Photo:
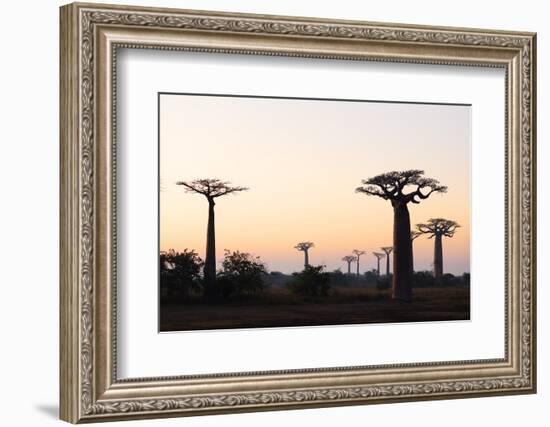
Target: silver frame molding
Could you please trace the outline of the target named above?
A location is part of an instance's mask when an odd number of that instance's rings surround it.
[[[77,3],[61,7],[60,122],[61,153],[60,284],[60,418],[71,423],[299,408],[528,393],[536,392],[536,281],[535,84],[536,35],[532,33],[330,20]],[[502,91],[506,101],[506,216],[505,357],[501,359],[260,372],[163,378],[116,379],[116,157],[116,54],[118,48],[154,49],[306,57],[349,60],[499,67],[506,70],[506,89]]]

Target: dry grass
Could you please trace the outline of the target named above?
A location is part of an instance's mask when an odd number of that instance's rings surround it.
[[[328,297],[298,298],[284,288],[272,288],[257,297],[249,299],[215,304],[197,303],[161,305],[160,326],[161,331],[271,327],[376,323],[457,320],[468,320],[470,309],[470,287],[458,286],[420,288],[414,289],[413,302],[407,303],[391,300],[391,290],[379,290],[375,288],[340,288],[333,290]]]

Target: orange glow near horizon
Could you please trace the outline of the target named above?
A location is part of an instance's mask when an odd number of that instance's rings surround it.
[[[216,199],[216,245],[218,263],[225,249],[245,251],[261,257],[270,271],[293,272],[303,268],[303,254],[292,248],[300,241],[312,241],[316,246],[310,250],[310,264],[325,264],[328,270],[347,268],[341,258],[356,249],[368,251],[361,258],[361,272],[375,268],[376,260],[371,252],[392,244],[393,213],[389,202],[376,197],[355,193],[362,179],[393,170],[421,169],[448,187],[447,194],[434,194],[419,204],[409,204],[412,225],[438,216],[457,221],[461,226],[452,239],[444,238],[444,271],[459,275],[470,270],[470,107],[463,106],[226,97],[181,95],[160,95],[160,250],[193,248],[204,258],[206,240],[207,204],[204,196],[188,193],[174,182],[205,178],[217,178],[251,190]],[[433,259],[433,241],[421,236],[414,243],[415,270],[430,270]]]

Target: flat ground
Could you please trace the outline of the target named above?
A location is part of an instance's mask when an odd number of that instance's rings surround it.
[[[295,326],[405,322],[456,320],[470,320],[470,289],[466,286],[446,286],[442,287],[418,288],[414,290],[413,302],[407,303],[391,300],[389,290],[380,290],[373,288],[340,288],[332,291],[330,296],[323,298],[298,299],[285,288],[271,288],[256,298],[244,301],[207,304],[202,302],[196,302],[184,304],[162,304],[160,308],[160,331],[173,331],[245,328]]]

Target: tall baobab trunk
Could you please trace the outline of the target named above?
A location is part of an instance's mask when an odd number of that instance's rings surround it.
[[[414,268],[414,239],[411,238],[411,249],[410,262],[411,274],[411,278],[412,278],[415,271]]]
[[[414,242],[419,236],[423,234],[419,231],[411,231],[411,249],[412,247],[411,254],[411,277],[414,277],[415,270],[414,267]]]
[[[304,250],[304,268],[307,268],[309,265],[309,259],[308,250],[306,250],[308,249]]]
[[[359,258],[358,256],[356,263],[357,263],[356,268],[356,275],[359,276],[360,274],[360,263]]]
[[[377,258],[377,275],[380,276],[380,258]]]
[[[386,276],[389,276],[390,274],[390,255],[393,251],[393,246],[389,247],[383,247],[381,248],[385,254],[386,256]]]
[[[411,280],[415,272],[414,267],[414,241],[415,240],[411,239],[411,251],[410,260],[411,276]]]
[[[348,275],[351,274],[351,262],[353,261],[347,261],[348,265]]]
[[[442,239],[442,235],[440,234],[435,235],[434,254],[434,276],[436,280],[440,279],[443,275],[443,262]]]
[[[403,203],[395,202],[393,207],[394,211],[393,260],[393,275],[392,288],[393,298],[409,302],[412,298],[411,274],[412,270],[412,243],[410,235],[410,218],[407,204]]]
[[[208,201],[209,205],[208,216],[207,234],[206,255],[204,269],[205,289],[206,297],[212,297],[215,291],[216,271],[216,259],[215,236],[215,214],[214,209],[215,203],[213,199],[209,197]]]

